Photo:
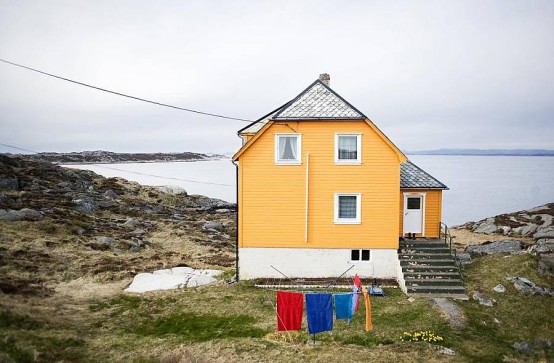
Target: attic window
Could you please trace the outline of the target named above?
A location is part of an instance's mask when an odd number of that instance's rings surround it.
[[[301,164],[301,134],[275,134],[275,163],[280,164],[297,165]]]
[[[336,134],[335,141],[335,163],[338,164],[350,164],[348,165],[357,164],[357,165],[361,164],[361,134]]]

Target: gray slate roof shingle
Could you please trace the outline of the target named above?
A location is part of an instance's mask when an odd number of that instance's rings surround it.
[[[400,164],[400,189],[448,189],[448,187],[417,166],[409,161]]]
[[[320,80],[317,80],[294,99],[288,103],[275,114],[273,118],[276,120],[305,119],[364,119],[365,116]]]

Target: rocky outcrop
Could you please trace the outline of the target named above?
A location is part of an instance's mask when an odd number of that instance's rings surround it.
[[[61,164],[114,163],[141,162],[164,162],[187,161],[192,161],[211,160],[225,158],[221,155],[209,155],[198,153],[187,152],[177,153],[117,153],[98,150],[100,151],[89,151],[65,153],[40,153],[32,155],[26,155],[25,157],[31,160],[40,161],[46,161],[57,164]]]
[[[500,253],[507,253],[514,252],[522,250],[522,242],[515,240],[506,240],[504,241],[490,242],[486,242],[482,244],[478,245],[471,245],[466,247],[465,251],[472,256],[480,256],[489,254]]]

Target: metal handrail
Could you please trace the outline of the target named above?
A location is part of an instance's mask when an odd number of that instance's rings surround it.
[[[463,265],[459,260],[457,257],[457,252],[455,248],[453,250],[452,245],[452,238],[449,232],[448,226],[444,223],[443,222],[439,222],[439,227],[440,233],[439,238],[443,237],[444,235],[444,240],[447,245],[448,245],[449,249],[451,255],[453,255],[456,266],[460,275],[460,277],[463,281]]]

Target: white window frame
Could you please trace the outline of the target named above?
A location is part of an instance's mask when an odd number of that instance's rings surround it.
[[[302,151],[301,153],[302,145],[302,134],[296,133],[280,133],[275,135],[275,165],[301,165]],[[283,160],[279,159],[279,138],[282,136],[291,137],[297,137],[297,159],[293,160]]]
[[[362,139],[362,133],[335,133],[335,147],[334,154],[335,164],[340,165],[361,165],[362,161],[362,155],[361,153],[362,149],[361,145]],[[353,136],[357,137],[357,159],[339,159],[339,138],[342,136]]]
[[[334,193],[334,224],[361,224],[361,206],[362,200],[361,193]],[[356,218],[339,218],[339,196],[356,196]]]
[[[372,257],[371,249],[363,248],[365,249],[358,249],[354,248],[356,249],[351,249],[350,254],[350,262],[353,263],[367,263],[371,262],[371,255]],[[369,251],[369,259],[367,260],[362,260],[362,251],[365,250]],[[352,251],[353,251],[355,250],[359,251],[359,258],[361,258],[357,260],[353,260],[352,257]]]

